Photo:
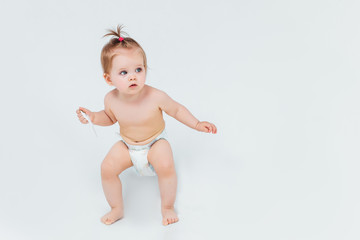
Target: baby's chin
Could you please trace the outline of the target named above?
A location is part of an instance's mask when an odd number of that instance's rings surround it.
[[[133,86],[126,88],[128,89],[118,89],[120,93],[128,95],[134,95],[139,93],[144,87],[144,85],[135,85],[137,86]]]

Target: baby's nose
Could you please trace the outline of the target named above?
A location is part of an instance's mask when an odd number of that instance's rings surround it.
[[[129,77],[129,82],[131,80],[135,80],[136,79],[136,75],[135,74],[131,74]]]

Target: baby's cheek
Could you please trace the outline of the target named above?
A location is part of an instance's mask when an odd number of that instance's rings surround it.
[[[127,89],[128,85],[126,82],[120,81],[122,82],[117,83],[116,87],[121,90],[123,90]]]

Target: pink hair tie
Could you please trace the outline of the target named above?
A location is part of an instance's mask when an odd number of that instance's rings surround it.
[[[125,39],[121,37],[120,36],[118,40],[121,42]]]

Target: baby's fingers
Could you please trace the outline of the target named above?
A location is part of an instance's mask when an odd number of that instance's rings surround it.
[[[80,111],[88,115],[90,115],[91,111],[85,108],[81,107],[79,107],[79,111]]]
[[[210,124],[212,125],[212,133],[215,134],[217,133],[217,129],[215,125],[214,124]]]
[[[86,124],[88,123],[88,119],[87,121],[85,118],[81,118],[83,119],[80,119],[81,123]]]
[[[205,124],[204,126],[205,130],[204,132],[216,134],[214,133],[217,133],[217,129],[215,125],[211,123],[206,122],[203,124]]]
[[[81,113],[79,109],[76,110],[76,111],[79,121],[84,124],[87,124],[88,122]]]
[[[204,123],[204,132],[210,133],[212,131],[211,126],[210,124],[206,123]]]
[[[86,124],[88,123],[88,119],[87,121],[83,116],[78,116],[79,119],[81,123]]]

